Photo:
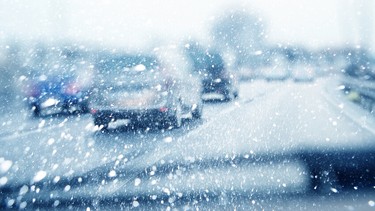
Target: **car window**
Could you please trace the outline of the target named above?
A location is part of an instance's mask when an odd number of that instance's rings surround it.
[[[128,84],[132,84],[147,83],[158,79],[160,74],[159,67],[156,60],[157,59],[144,57],[134,58],[130,56],[119,57],[121,58],[112,59],[105,61],[100,61],[100,65],[98,66],[97,80],[99,84],[106,85],[116,85],[120,86]]]

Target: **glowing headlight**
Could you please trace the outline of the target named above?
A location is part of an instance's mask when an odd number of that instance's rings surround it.
[[[40,105],[42,106],[40,107],[48,107],[56,105],[59,103],[59,100],[53,99],[54,98],[50,98],[48,99]]]
[[[214,83],[220,83],[222,80],[219,78],[218,78],[214,80]]]

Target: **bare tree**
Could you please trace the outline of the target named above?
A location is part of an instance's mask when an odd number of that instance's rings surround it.
[[[256,16],[250,13],[246,12],[242,10],[230,10],[220,17],[218,19],[213,26],[211,32],[213,40],[216,46],[225,51],[229,51],[234,53],[237,59],[237,65],[241,65],[241,63],[247,63],[254,58],[256,52],[262,51],[264,47],[264,24],[262,20]]]

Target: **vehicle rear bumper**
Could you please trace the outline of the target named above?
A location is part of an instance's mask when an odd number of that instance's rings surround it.
[[[96,119],[100,119],[105,122],[109,122],[118,120],[123,119],[129,119],[130,121],[143,122],[162,121],[167,119],[171,116],[173,115],[173,109],[169,109],[163,110],[159,108],[153,108],[151,109],[145,109],[123,110],[98,110],[93,113],[94,118]]]
[[[229,82],[225,81],[219,82],[219,83],[212,81],[203,81],[203,86],[202,93],[204,94],[213,93],[222,94],[226,94],[228,93],[230,89],[230,85]]]

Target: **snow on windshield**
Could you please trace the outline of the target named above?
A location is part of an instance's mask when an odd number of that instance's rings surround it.
[[[186,209],[315,209],[369,209],[374,207],[374,166],[375,110],[374,3],[370,1],[331,0],[303,1],[290,0],[279,2],[264,0],[249,1],[239,0],[229,2],[222,0],[192,1],[122,1],[118,0],[100,1],[2,0],[0,7],[0,209],[77,208],[87,209]]]

